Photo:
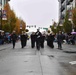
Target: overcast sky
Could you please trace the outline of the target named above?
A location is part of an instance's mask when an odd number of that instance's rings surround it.
[[[17,16],[22,18],[26,23],[28,25],[37,25],[39,27],[49,27],[52,23],[52,19],[57,22],[58,20],[58,15],[59,9],[58,8],[59,4],[58,6],[58,0],[10,0],[10,2],[9,2],[11,7],[15,12]]]

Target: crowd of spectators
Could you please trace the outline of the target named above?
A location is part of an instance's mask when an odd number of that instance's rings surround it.
[[[0,31],[0,45],[2,45],[6,43],[11,43],[11,34],[9,33],[4,33],[4,31]]]
[[[65,39],[67,44],[70,44],[75,45],[76,43],[76,34],[65,34]]]
[[[62,33],[63,37],[63,42],[66,42],[64,43],[75,45],[76,43],[76,34],[66,33]],[[57,39],[55,36],[55,41],[56,43]],[[56,35],[57,35],[57,34],[56,33]]]

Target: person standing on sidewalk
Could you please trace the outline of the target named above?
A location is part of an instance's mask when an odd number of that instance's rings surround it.
[[[14,30],[11,36],[12,41],[13,45],[13,50],[15,48],[15,44],[17,39],[17,36]]]
[[[57,37],[58,49],[62,50],[62,46],[63,40],[63,36],[61,31],[60,30],[57,36]]]

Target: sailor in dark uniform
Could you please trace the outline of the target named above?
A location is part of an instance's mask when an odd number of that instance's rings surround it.
[[[31,47],[34,48],[35,47],[35,43],[36,39],[35,32],[32,32],[31,37]]]
[[[38,50],[40,50],[41,38],[42,35],[40,31],[39,30],[38,28],[36,34],[35,32],[36,38],[36,46]]]

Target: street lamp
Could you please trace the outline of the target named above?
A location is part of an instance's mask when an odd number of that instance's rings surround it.
[[[74,25],[72,19],[67,19],[71,22],[72,26],[72,32],[74,32]]]
[[[64,29],[63,24],[58,25],[60,26],[60,31],[64,32]]]
[[[0,30],[2,30],[2,0],[1,0],[0,5],[0,16],[1,20],[0,25]]]

